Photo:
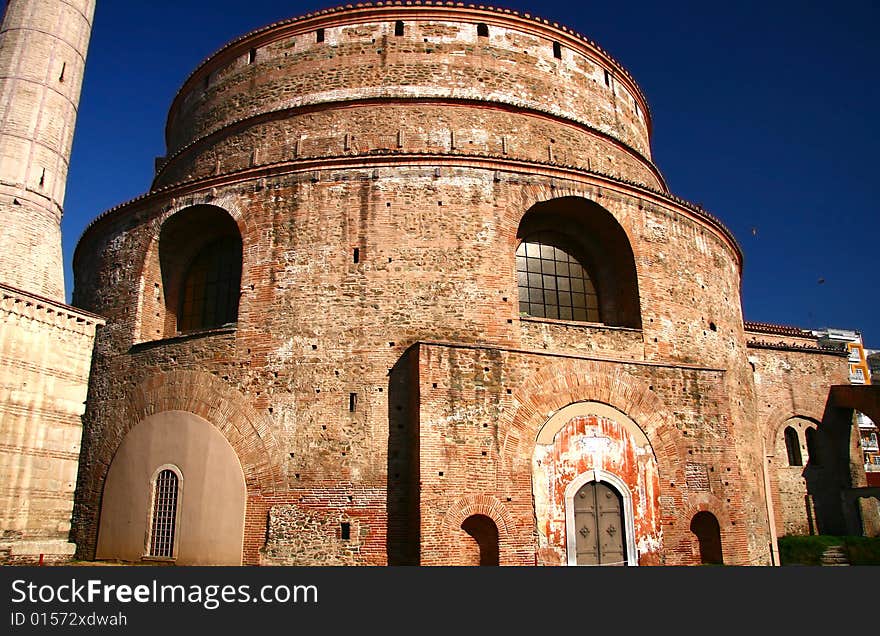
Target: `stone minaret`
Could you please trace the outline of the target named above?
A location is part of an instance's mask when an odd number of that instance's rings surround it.
[[[66,182],[86,56],[96,0],[8,0],[0,34],[0,283],[55,300],[64,302],[64,285],[60,225]]]
[[[66,562],[77,549],[69,534],[78,467],[83,414],[95,333],[104,319],[65,305],[60,224],[76,116],[96,0],[8,0],[0,32],[0,485],[0,563]]]

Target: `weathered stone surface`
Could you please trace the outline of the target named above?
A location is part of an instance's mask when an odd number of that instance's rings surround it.
[[[617,63],[586,40],[531,18],[466,7],[368,6],[332,11],[262,29],[225,47],[187,79],[169,115],[169,154],[148,194],[100,216],[85,233],[75,254],[76,303],[109,318],[98,340],[89,394],[74,527],[81,555],[93,556],[103,482],[118,445],[141,419],[165,409],[189,410],[219,427],[239,456],[249,491],[244,534],[244,563],[315,564],[475,563],[483,560],[463,522],[476,515],[495,524],[500,564],[566,563],[566,487],[592,470],[615,475],[632,496],[631,531],[639,564],[699,564],[699,545],[689,525],[698,512],[710,512],[719,522],[725,563],[769,564],[770,520],[764,486],[764,439],[773,419],[760,405],[787,389],[812,403],[846,370],[845,360],[819,351],[797,351],[798,367],[789,378],[774,379],[750,365],[750,355],[773,365],[772,355],[749,347],[740,307],[741,253],[730,232],[713,216],[669,194],[649,155],[647,106],[636,85]],[[629,300],[639,314],[633,324],[573,322],[520,315],[515,255],[524,225],[542,214],[566,227],[598,228],[592,258],[628,262],[634,273],[633,298],[610,286],[605,302]],[[214,230],[233,223],[243,246],[238,320],[234,325],[178,336],[175,267],[165,255]],[[611,408],[598,420],[581,413],[559,425],[560,441],[536,442],[545,424],[568,407],[590,402]],[[620,457],[573,457],[576,448],[588,448],[600,427]],[[612,231],[619,232],[632,256],[608,254]],[[488,23],[489,38],[477,35],[477,23]],[[396,20],[404,20],[404,35],[393,35]]]

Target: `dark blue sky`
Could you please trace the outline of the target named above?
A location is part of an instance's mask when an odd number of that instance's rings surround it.
[[[880,140],[878,117],[880,50],[880,4],[873,0],[839,2],[739,1],[734,3],[605,1],[576,3],[546,0],[539,2],[504,2],[500,6],[530,12],[564,24],[595,40],[630,71],[648,98],[654,119],[653,155],[672,192],[713,212],[734,232],[744,249],[743,304],[746,319],[815,328],[831,326],[861,330],[867,346],[880,348],[880,298],[877,293],[878,182],[875,157]],[[81,101],[63,223],[68,298],[74,285],[70,265],[74,247],[86,225],[99,213],[146,191],[152,179],[154,157],[164,155],[163,132],[168,106],[183,81],[200,62],[231,39],[271,22],[328,7],[336,3],[266,0],[99,0]]]

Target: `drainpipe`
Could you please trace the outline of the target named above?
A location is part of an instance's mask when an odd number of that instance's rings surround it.
[[[771,552],[771,561],[774,566],[780,566],[780,561],[778,547],[778,538],[776,533],[775,520],[775,512],[773,507],[772,496],[768,467],[768,460],[766,452],[765,442],[762,438],[762,464],[765,494],[765,499],[769,525],[769,530],[771,542],[770,548]]]

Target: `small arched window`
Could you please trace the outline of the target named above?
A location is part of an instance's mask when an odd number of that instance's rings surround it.
[[[789,466],[803,466],[798,434],[793,427],[789,426],[784,430],[784,436]]]
[[[488,30],[488,26],[484,23],[478,23],[477,28],[477,33],[478,37],[488,37],[489,34]]]
[[[204,247],[192,261],[183,280],[180,297],[181,301],[178,319],[178,331],[183,332],[217,327],[237,321],[241,273],[241,242],[235,237],[225,237]]]
[[[807,428],[805,433],[808,456],[808,461],[811,465],[816,466],[820,465],[820,458],[818,449],[817,436],[818,436],[817,429],[813,427]]]
[[[540,232],[527,236],[520,244],[516,253],[516,262],[520,312],[531,316],[576,321],[599,322],[600,318],[597,292],[587,268],[573,247],[563,236],[549,232]]]
[[[499,566],[499,533],[496,525],[490,517],[480,514],[476,514],[469,517],[463,521],[461,527],[477,544],[479,551],[479,566]]]
[[[149,549],[148,556],[162,558],[173,558],[177,528],[177,514],[179,499],[179,481],[178,476],[172,469],[162,469],[157,474],[154,482],[151,512]]]
[[[720,526],[717,519],[712,513],[705,511],[700,511],[693,518],[690,525],[691,532],[696,535],[699,543],[700,555],[701,564],[723,564],[722,545],[720,531]]]

